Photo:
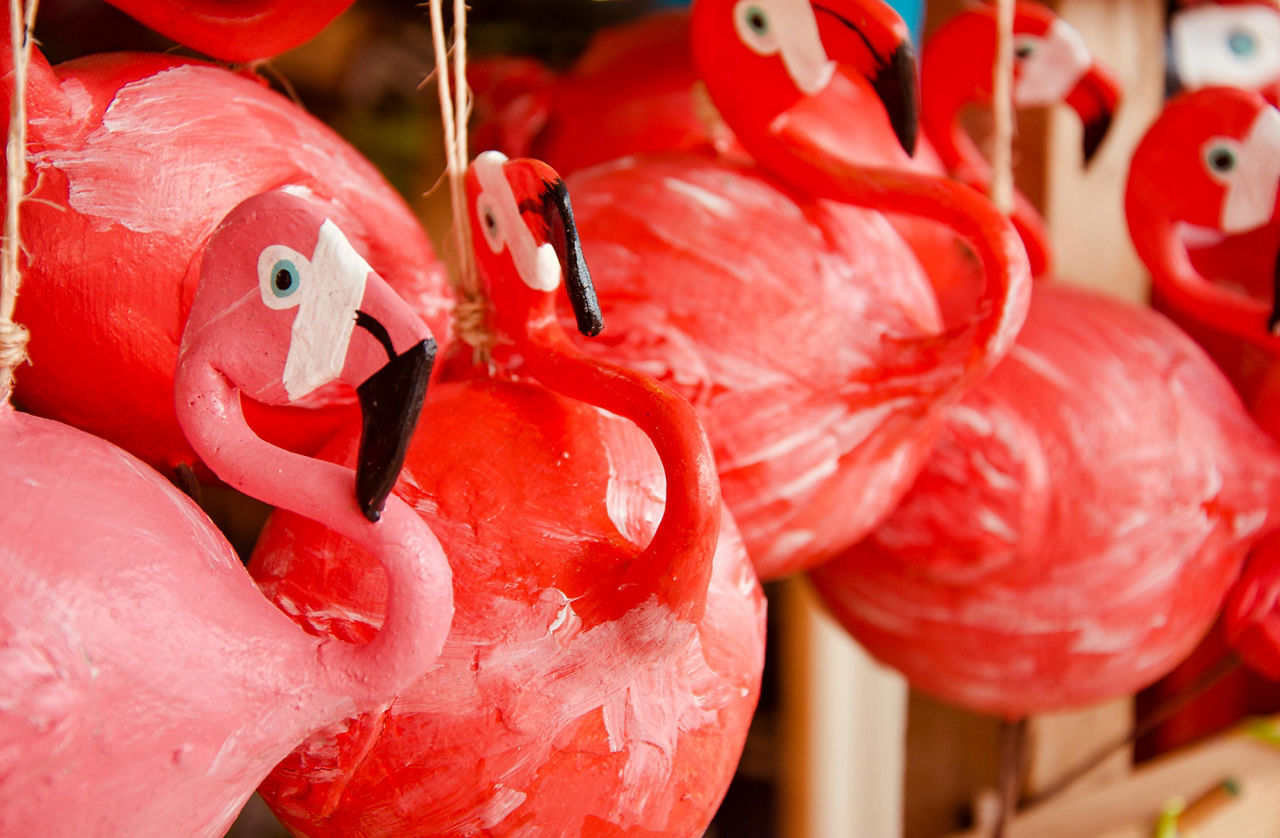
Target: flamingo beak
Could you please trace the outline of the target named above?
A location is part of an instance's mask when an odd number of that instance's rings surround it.
[[[821,0],[812,4],[823,44],[831,58],[841,64],[852,66],[868,78],[884,106],[895,135],[903,149],[910,155],[914,154],[918,136],[920,107],[916,55],[909,30],[900,16],[889,6],[879,0]]]
[[[1109,132],[1120,96],[1119,87],[1112,74],[1095,64],[1082,76],[1066,98],[1065,102],[1077,112],[1083,124],[1083,158],[1086,165],[1092,160]]]
[[[596,336],[602,331],[604,324],[597,296],[583,254],[566,186],[563,180],[558,177],[547,183],[543,194],[544,210],[551,242],[560,260],[567,288],[579,330],[585,336]]]
[[[384,283],[371,277],[356,317],[356,325],[374,338],[386,354],[386,361],[356,386],[362,414],[362,428],[356,468],[356,497],[362,512],[371,522],[377,522],[401,469],[422,408],[437,348],[426,327]],[[407,349],[397,353],[393,334],[409,345]]]

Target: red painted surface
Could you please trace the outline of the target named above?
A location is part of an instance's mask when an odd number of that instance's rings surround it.
[[[302,44],[317,34],[351,4],[353,0],[189,0],[107,0],[113,5],[169,38],[218,60],[234,62],[245,62],[269,58]]]
[[[588,359],[571,346],[552,312],[561,281],[590,305],[571,227],[544,187],[558,179],[544,164],[481,156],[468,179],[477,257],[493,306],[495,372],[473,366],[461,343],[431,395],[397,492],[439,533],[454,567],[458,613],[439,665],[389,705],[314,737],[277,768],[261,792],[290,828],[309,835],[645,835],[698,835],[705,830],[732,775],[757,698],[763,658],[764,600],[730,518],[722,510],[710,448],[689,403],[640,373]],[[252,561],[252,571],[272,599],[316,633],[362,638],[381,622],[387,604],[385,584],[365,553],[324,528],[289,514],[271,520]],[[533,268],[525,246],[554,248],[553,272]],[[328,454],[348,458],[351,448],[338,443]]]
[[[1227,382],[1189,338],[1152,311],[1049,282],[1037,287],[1028,321],[1012,351],[985,383],[949,412],[943,436],[901,507],[857,549],[811,572],[817,589],[844,627],[877,658],[904,673],[913,686],[973,710],[1012,717],[1079,707],[1136,691],[1176,666],[1208,630],[1248,548],[1272,519],[1280,470],[1279,450],[1249,419]]]
[[[855,136],[881,156],[899,159],[912,133],[914,79],[906,28],[889,8],[876,3],[842,3],[823,11],[787,6],[800,52],[761,52],[745,43],[731,3],[700,0],[693,10],[691,42],[698,75],[737,141],[759,164],[756,169],[698,154],[646,155],[581,172],[571,184],[587,251],[612,325],[590,351],[662,377],[696,403],[709,429],[726,495],[761,577],[775,578],[824,560],[853,544],[893,507],[930,446],[943,405],[973,384],[1009,345],[1027,303],[1027,260],[1009,224],[973,191],[941,178],[868,168],[845,141]],[[882,216],[835,202],[924,216],[952,227],[977,254],[970,308],[950,322],[940,321],[934,294]],[[862,97],[866,131],[831,130],[824,103],[833,95]],[[831,83],[810,95],[796,66]],[[836,18],[858,21],[857,32]]]
[[[178,386],[180,411],[197,447],[228,482],[270,503],[320,518],[369,547],[389,579],[394,598],[382,632],[359,647],[317,639],[302,632],[262,596],[230,547],[199,509],[153,470],[115,446],[69,427],[0,406],[0,523],[6,534],[0,552],[0,679],[5,684],[0,715],[0,833],[7,835],[222,835],[266,772],[310,732],[332,725],[349,714],[379,706],[433,664],[453,615],[449,566],[429,529],[398,500],[392,500],[376,526],[359,513],[353,471],[285,452],[255,437],[237,411],[240,390],[281,392],[286,353],[300,340],[291,310],[271,311],[259,296],[258,255],[265,245],[285,243],[310,252],[325,216],[318,207],[277,192],[236,208],[210,246],[186,339]],[[404,347],[427,336],[425,326],[370,273],[360,305]],[[355,384],[387,360],[373,338],[355,337],[342,371]]]
[[[177,425],[171,398],[179,339],[200,269],[200,253],[213,228],[239,201],[267,189],[289,187],[319,199],[364,257],[408,299],[442,339],[447,335],[449,302],[444,275],[417,220],[373,166],[324,125],[254,79],[205,64],[158,55],[118,54],[94,56],[50,68],[37,54],[32,66],[28,162],[31,196],[22,206],[22,235],[27,258],[16,318],[31,330],[30,363],[18,373],[15,399],[24,409],[69,423],[116,443],[165,472],[182,463],[199,463]],[[251,423],[269,438],[300,450],[312,450],[350,416],[355,404],[348,388],[313,395],[307,406],[329,410],[249,408]]]

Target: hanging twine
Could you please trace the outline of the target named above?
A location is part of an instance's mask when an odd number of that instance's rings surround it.
[[[452,75],[450,79],[449,51],[444,31],[442,8],[443,0],[431,0],[429,7],[436,67],[436,72],[445,143],[446,170],[451,196],[452,224],[449,241],[453,259],[450,280],[457,299],[453,314],[453,325],[456,336],[474,349],[477,361],[486,361],[493,338],[488,326],[488,305],[480,283],[474,255],[464,176],[469,162],[467,124],[471,108],[469,89],[466,82],[466,0],[454,0],[454,33]]]
[[[13,73],[13,87],[10,122],[6,147],[6,215],[4,225],[3,247],[0,251],[0,402],[7,402],[12,388],[13,369],[26,360],[27,330],[13,320],[20,280],[19,261],[21,250],[19,227],[19,206],[25,194],[27,169],[26,160],[26,86],[32,46],[32,33],[38,1],[34,0],[27,6],[24,19],[22,0],[10,0],[9,8]]]
[[[997,24],[996,54],[993,70],[993,89],[994,141],[990,195],[992,201],[1002,213],[1011,214],[1014,208],[1014,197],[1012,163],[1012,142],[1014,130],[1014,115],[1012,99],[1013,88],[1014,20],[1014,0],[996,0]]]

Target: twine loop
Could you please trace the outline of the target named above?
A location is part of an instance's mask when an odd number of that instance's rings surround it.
[[[29,331],[20,324],[10,321],[0,321],[0,368],[11,370],[25,362],[27,358],[26,348],[29,340]]]

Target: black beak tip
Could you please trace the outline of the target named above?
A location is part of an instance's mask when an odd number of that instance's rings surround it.
[[[588,337],[593,337],[597,336],[602,332],[604,325],[602,316],[598,308],[591,311],[577,313],[577,324],[581,334]]]
[[[901,146],[909,156],[913,156],[917,145],[919,130],[919,112],[920,108],[917,79],[917,65],[914,47],[908,40],[899,45],[894,51],[889,63],[882,68],[872,83],[883,103],[896,136]]]
[[[426,389],[436,352],[435,340],[426,339],[391,359],[384,368],[358,387],[357,392],[364,419],[358,454],[356,473],[356,499],[363,514],[371,523],[379,521],[387,499],[393,488],[405,459],[413,432],[425,400]]]
[[[1104,141],[1110,130],[1112,123],[1112,116],[1109,112],[1103,114],[1091,120],[1084,125],[1083,138],[1083,159],[1086,166],[1091,163]]]

